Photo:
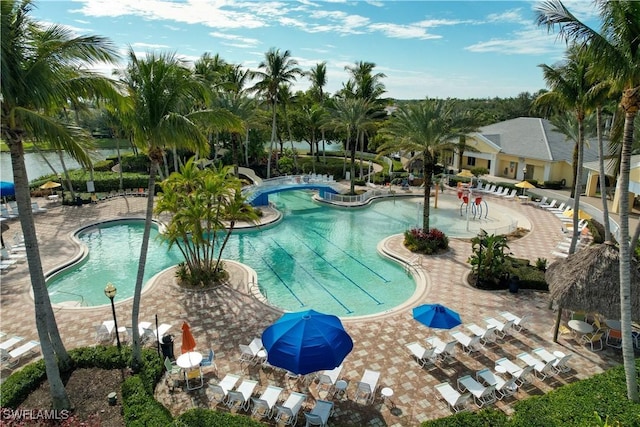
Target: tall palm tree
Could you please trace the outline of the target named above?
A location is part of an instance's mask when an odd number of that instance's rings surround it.
[[[1,12],[1,121],[2,137],[10,149],[17,204],[20,212],[20,222],[25,242],[26,252],[34,298],[36,326],[51,392],[53,407],[57,409],[69,409],[71,405],[60,376],[59,367],[66,370],[71,366],[71,360],[60,337],[46,286],[32,212],[28,179],[25,166],[23,142],[25,138],[48,141],[54,148],[66,150],[83,165],[90,165],[90,159],[78,143],[75,132],[55,117],[56,112],[71,100],[86,99],[105,94],[115,95],[111,81],[84,68],[102,61],[115,62],[117,57],[115,48],[107,39],[96,36],[75,36],[67,29],[58,25],[44,27],[29,17],[33,7],[30,0],[8,0],[0,2]]]
[[[541,95],[535,100],[534,105],[554,105],[561,110],[573,111],[578,125],[577,139],[574,148],[573,167],[574,187],[572,191],[572,196],[574,200],[573,214],[573,234],[570,246],[569,253],[575,252],[579,234],[578,223],[578,217],[580,197],[582,190],[582,163],[585,137],[584,132],[584,124],[585,116],[593,107],[592,84],[593,80],[588,79],[589,61],[578,45],[573,45],[567,51],[567,59],[562,65],[552,66],[544,64],[540,65],[543,71],[543,77],[551,90]]]
[[[631,248],[629,246],[629,203],[628,196],[631,150],[633,143],[634,121],[640,108],[640,29],[640,2],[629,0],[612,1],[596,0],[602,23],[601,31],[599,32],[584,24],[569,11],[560,0],[548,0],[537,7],[537,23],[547,27],[550,31],[557,28],[561,38],[567,41],[575,41],[588,48],[593,56],[593,66],[603,74],[610,77],[614,87],[621,96],[620,106],[624,112],[624,131],[622,140],[621,163],[618,191],[622,192],[620,199],[620,273],[621,325],[623,356],[626,377],[628,398],[635,402],[639,401],[633,345],[632,341],[630,291]]]
[[[271,106],[272,114],[272,125],[270,143],[268,154],[267,167],[267,178],[271,178],[271,162],[273,150],[273,146],[276,140],[277,132],[277,115],[278,93],[282,84],[289,83],[296,80],[298,76],[302,74],[302,70],[297,67],[297,61],[291,58],[291,54],[289,50],[282,52],[278,49],[271,48],[265,55],[264,60],[258,65],[259,71],[255,71],[255,76],[260,80],[255,84],[254,89],[263,96]]]
[[[310,91],[315,101],[323,108],[324,108],[326,102],[324,88],[328,82],[326,65],[326,61],[318,63],[308,72],[306,74],[309,78],[311,82],[311,86]],[[326,163],[325,151],[326,153],[325,144],[325,129],[321,128],[321,136],[323,147],[323,159]],[[316,156],[318,156],[318,151],[316,145]],[[313,166],[315,173],[315,160]]]
[[[132,313],[132,368],[136,371],[140,369],[142,363],[138,321],[139,309],[153,213],[156,176],[163,157],[165,147],[179,147],[203,151],[207,144],[205,133],[206,126],[216,126],[222,129],[234,129],[239,127],[236,119],[226,111],[201,109],[201,105],[206,105],[210,94],[207,84],[194,76],[191,70],[172,54],[147,54],[145,59],[138,59],[130,48],[128,65],[121,77],[127,88],[131,108],[126,119],[133,133],[133,139],[136,145],[146,148],[150,161],[147,204],[144,230],[134,294]]]
[[[390,139],[377,149],[380,154],[389,154],[399,150],[416,153],[414,157],[422,159],[424,182],[423,211],[423,221],[422,228],[426,233],[430,227],[430,199],[432,182],[436,161],[436,153],[446,147],[454,145],[451,141],[458,138],[460,133],[473,131],[466,118],[455,110],[455,105],[449,101],[433,99],[428,99],[418,103],[405,104],[399,107],[381,132],[390,135]]]
[[[345,150],[350,150],[350,194],[355,194],[355,160],[357,144],[360,135],[364,132],[373,128],[373,118],[370,103],[363,99],[346,98],[340,99],[334,100],[331,110],[331,118],[328,125],[337,131],[343,132],[346,136]]]

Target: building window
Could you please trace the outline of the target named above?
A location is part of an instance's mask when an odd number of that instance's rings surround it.
[[[476,162],[476,158],[474,157],[467,157],[467,165],[470,166],[475,166]]]

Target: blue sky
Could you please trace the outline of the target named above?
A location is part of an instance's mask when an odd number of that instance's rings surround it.
[[[319,62],[327,61],[328,84],[325,90],[334,94],[349,78],[344,68],[360,61],[376,63],[375,72],[385,73],[386,96],[398,99],[515,97],[522,92],[534,92],[545,87],[539,64],[553,64],[562,59],[564,43],[534,23],[536,1],[438,1],[342,0],[318,1],[158,0],[36,0],[33,17],[45,23],[63,24],[79,34],[94,34],[110,38],[125,55],[130,46],[139,56],[151,51],[173,51],[184,59],[193,61],[206,52],[217,53],[228,62],[255,69],[271,47],[288,50],[306,72]],[[577,16],[597,28],[594,9],[590,0],[565,1],[565,5]],[[306,90],[309,85],[307,78],[299,78],[293,90]]]

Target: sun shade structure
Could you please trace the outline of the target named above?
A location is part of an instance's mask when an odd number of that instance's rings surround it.
[[[456,175],[456,176],[463,177],[471,178],[475,176],[469,171],[470,170],[464,169],[463,170]]]
[[[183,354],[194,350],[196,346],[196,343],[189,326],[187,322],[184,322],[182,326],[182,341],[181,350]]]
[[[617,247],[608,241],[602,244],[592,245],[550,265],[545,275],[546,280],[549,286],[551,300],[561,308],[566,309],[599,313],[608,318],[619,319],[621,315],[619,269],[619,252]],[[632,284],[640,284],[640,274],[638,270],[638,264],[632,260],[631,265],[631,301],[632,319],[640,319],[640,289]]]
[[[413,308],[413,315],[414,319],[431,328],[450,329],[461,324],[462,322],[459,314],[456,312],[446,307],[439,304],[426,304]]]
[[[14,196],[15,194],[15,188],[14,183],[6,181],[0,181],[0,197]]]
[[[353,341],[344,328],[338,317],[317,312],[312,310],[302,312],[286,313],[263,332],[262,337],[263,346],[267,352],[267,359],[270,364],[285,369],[295,374],[304,375],[316,371],[333,369],[341,364],[344,359],[353,349]]]
[[[50,181],[48,181],[40,186],[39,188],[42,189],[51,189],[56,188],[61,186],[61,184],[56,182]]]
[[[526,191],[526,189],[535,188],[535,185],[534,185],[529,182],[525,180],[526,181],[522,181],[515,184],[515,187],[522,188],[523,190],[523,195],[525,195]]]

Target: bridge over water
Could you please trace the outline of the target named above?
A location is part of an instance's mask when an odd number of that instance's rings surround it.
[[[321,198],[327,193],[339,194],[340,186],[333,180],[333,176],[310,174],[305,175],[296,175],[263,180],[260,184],[244,187],[243,192],[247,197],[247,201],[254,206],[264,206],[269,204],[268,195],[284,191],[308,189],[317,190]]]

